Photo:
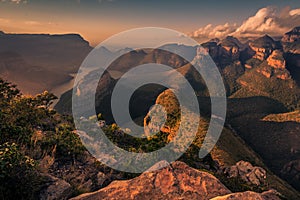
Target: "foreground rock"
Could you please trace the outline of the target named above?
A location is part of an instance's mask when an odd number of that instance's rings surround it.
[[[51,200],[62,199],[60,200],[67,199],[71,195],[72,191],[72,187],[70,184],[63,180],[52,176],[50,175],[45,175],[45,179],[46,178],[49,180],[44,190],[42,190],[39,196],[40,199],[43,200]]]
[[[270,190],[271,191],[264,192],[260,194],[255,192],[250,191],[237,193],[234,193],[223,196],[219,196],[211,199],[212,200],[242,200],[240,199],[249,200],[280,200],[280,198],[276,196],[276,191]]]
[[[126,181],[115,181],[105,188],[93,193],[89,193],[81,195],[72,199],[75,200],[119,199],[160,199],[209,199],[218,196],[229,194],[231,193],[220,181],[211,174],[193,169],[181,162],[176,162],[169,166],[154,172],[147,172],[136,178]]]
[[[239,161],[233,166],[225,168],[224,172],[229,178],[234,177],[238,177],[250,184],[259,185],[260,185],[264,184],[266,177],[266,170],[260,167],[252,166],[252,164],[248,162],[244,161]]]
[[[268,192],[260,194],[253,192],[249,192],[232,194],[230,190],[225,187],[216,177],[206,172],[204,172],[191,168],[184,163],[180,162],[175,162],[169,166],[154,172],[146,172],[140,176],[131,180],[123,181],[115,181],[105,188],[95,192],[81,195],[72,199],[73,200],[78,200],[123,199],[150,199],[154,200],[159,199],[195,199],[206,200],[214,198],[215,199],[271,199],[278,199],[275,194],[275,192]]]

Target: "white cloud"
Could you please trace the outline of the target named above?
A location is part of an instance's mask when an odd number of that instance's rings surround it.
[[[295,9],[290,11],[289,14],[292,16],[296,15],[300,15],[300,7],[299,9]]]
[[[206,25],[208,26],[203,27],[192,33],[192,36],[196,38],[201,38],[199,39],[205,40],[215,38],[222,38],[233,33],[237,28],[237,24],[232,24],[226,23],[223,25],[214,26],[211,24]]]
[[[197,38],[204,38],[211,39],[216,37],[223,38],[228,35],[232,35],[238,37],[255,37],[260,36],[266,34],[273,36],[279,36],[283,34],[296,26],[300,26],[300,8],[292,10],[288,7],[284,8],[280,10],[275,7],[267,7],[259,10],[255,15],[250,17],[244,21],[241,25],[225,23],[224,25],[213,26],[210,24],[205,27],[199,29],[192,33],[191,35]]]

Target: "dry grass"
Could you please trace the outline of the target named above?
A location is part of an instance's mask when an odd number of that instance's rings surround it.
[[[262,119],[262,121],[279,122],[295,122],[300,123],[300,110],[295,110],[297,111],[292,112],[276,114],[272,114],[268,115]]]

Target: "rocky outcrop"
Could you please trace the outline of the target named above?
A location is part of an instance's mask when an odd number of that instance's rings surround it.
[[[264,192],[260,194],[260,193],[253,192],[251,191],[236,193],[234,193],[223,196],[216,197],[211,199],[212,200],[242,200],[240,199],[247,200],[279,200],[281,199],[277,196],[277,192],[272,190],[266,192]]]
[[[300,27],[295,27],[295,28],[288,32],[284,34],[284,35],[281,41],[283,47],[285,52],[289,53],[290,60],[292,65],[295,65],[298,61],[299,63],[299,59],[297,55],[299,55],[300,53]],[[292,56],[295,55],[297,56]]]
[[[93,157],[87,152],[85,152],[84,157],[86,157],[81,160],[77,160],[75,164],[64,161],[64,165],[58,162],[54,163],[49,170],[49,173],[54,176],[63,179],[67,182],[72,185],[73,189],[83,192],[89,192],[93,191],[102,187],[105,182],[109,182],[115,179],[119,179],[118,175],[113,173],[113,172],[105,174],[99,165]]]
[[[48,179],[47,183],[44,189],[40,192],[39,199],[44,200],[55,200],[62,199],[60,200],[68,199],[68,198],[71,194],[73,190],[71,185],[65,181],[61,179],[59,179],[48,174],[43,176]]]
[[[268,65],[276,69],[285,69],[286,67],[286,62],[283,56],[283,52],[279,50],[274,50],[271,55],[267,58],[267,61]]]
[[[289,71],[286,68],[286,62],[284,58],[283,53],[281,50],[274,50],[268,58],[263,62],[261,66],[256,69],[257,72],[262,74],[263,75],[268,78],[275,77],[282,80],[286,80],[291,78]]]
[[[220,42],[221,49],[220,53],[226,60],[226,58],[232,61],[238,60],[240,55],[240,50],[242,45],[237,38],[231,37],[233,36],[228,36]]]
[[[262,74],[263,75],[268,78],[272,78],[271,77],[273,74],[273,72],[271,68],[267,67],[262,67],[264,68],[260,68],[256,70],[257,72]]]
[[[283,39],[282,37],[282,42],[288,42],[290,43],[298,41],[300,38],[300,27],[295,27],[295,28],[288,32],[284,34]]]
[[[152,200],[161,199],[210,199],[214,197],[229,194],[231,193],[219,180],[212,175],[206,172],[202,172],[192,168],[181,162],[175,162],[169,166],[154,172],[146,172],[134,179],[125,181],[116,181],[112,183],[107,187],[93,193],[89,193],[73,198],[73,200],[84,200],[127,199],[154,199]]]
[[[255,70],[259,73],[268,78],[275,77],[282,80],[287,80],[291,78],[290,74],[288,70],[284,68],[279,69],[275,69],[272,67],[268,66],[265,66],[261,67]]]
[[[250,184],[259,185],[260,185],[264,184],[266,177],[266,170],[260,167],[254,166],[253,167],[251,163],[244,161],[240,161],[236,163],[236,165],[230,167],[226,167],[224,170],[224,173],[229,177],[238,177]]]
[[[266,35],[253,41],[249,43],[250,48],[254,51],[255,51],[255,54],[253,58],[255,58],[261,60],[265,60],[272,52],[276,47],[276,43],[275,42],[270,36]]]
[[[217,42],[211,41],[212,42],[207,42],[200,45],[209,53],[209,54],[215,61],[218,58],[219,54],[219,47]]]
[[[177,161],[169,165],[163,161],[153,166],[153,170],[157,168],[156,165],[159,166],[163,165],[165,167],[156,171],[146,172],[138,177],[131,180],[121,181],[115,181],[105,188],[92,193],[83,194],[71,200],[92,200],[129,199],[151,199],[155,200],[162,199],[179,199],[220,200],[235,199],[237,200],[242,199],[275,200],[280,199],[277,197],[278,193],[274,190],[270,190],[262,193],[251,192],[251,191],[237,193],[233,193],[228,189],[214,176],[206,172],[199,171],[188,166],[184,163]],[[245,168],[252,167],[247,164]]]
[[[201,44],[201,45],[209,54],[213,59],[214,61],[220,65],[225,66],[229,64],[234,61],[238,60],[240,56],[240,52],[242,47],[242,45],[238,39],[231,36],[227,37],[221,41],[215,40],[216,41],[211,41]]]

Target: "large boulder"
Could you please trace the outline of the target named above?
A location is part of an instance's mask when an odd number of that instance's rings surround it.
[[[174,162],[174,163],[162,169],[152,172],[146,172],[136,178],[130,180],[113,182],[107,187],[95,192],[84,194],[72,199],[75,200],[82,200],[127,199],[203,199],[210,199],[217,196],[225,195],[231,193],[216,177],[206,172],[199,171],[188,166],[184,163],[180,162]]]
[[[264,184],[266,177],[266,170],[260,167],[254,166],[250,163],[245,161],[239,161],[234,165],[230,167],[226,167],[224,170],[224,173],[229,177],[238,177],[250,184],[259,185],[260,185]]]

